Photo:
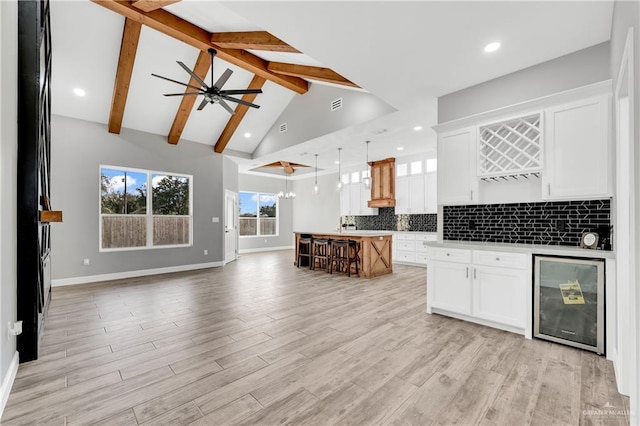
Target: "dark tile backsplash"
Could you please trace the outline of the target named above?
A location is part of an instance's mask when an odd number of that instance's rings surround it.
[[[583,231],[595,231],[600,233],[600,243],[607,243],[606,249],[611,249],[611,239],[604,240],[611,229],[610,199],[600,200],[552,202],[449,206],[443,207],[443,239],[448,240],[473,241],[508,243],[520,243],[569,246],[579,246]]]
[[[364,216],[344,216],[344,223],[355,224],[358,230],[378,230],[401,231],[409,231],[436,232],[437,224],[437,214],[420,214],[410,215],[404,214],[396,215],[394,207],[378,208],[378,215]]]

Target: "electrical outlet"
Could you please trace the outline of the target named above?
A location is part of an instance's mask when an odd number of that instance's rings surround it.
[[[89,266],[90,264],[90,260],[89,258],[85,258],[84,260],[83,258],[83,266]]]
[[[219,217],[212,217],[212,223],[219,223]]]
[[[205,256],[208,255],[208,250],[206,249],[205,248],[204,253]]]
[[[566,232],[567,230],[567,220],[565,219],[558,219],[556,223],[556,228],[558,232]]]

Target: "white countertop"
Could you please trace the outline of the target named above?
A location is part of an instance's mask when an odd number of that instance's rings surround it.
[[[453,241],[445,240],[446,241],[426,242],[426,246],[437,248],[465,249],[476,250],[491,250],[509,252],[535,254],[544,254],[581,257],[596,258],[604,258],[615,259],[615,253],[611,251],[594,250],[577,247],[531,244],[517,244],[501,243]]]
[[[341,231],[343,232],[335,231],[328,231],[324,232],[312,231],[294,231],[294,234],[326,235],[333,236],[341,236],[346,237],[350,236],[357,237],[365,237],[388,236],[392,236],[394,232],[390,231],[361,230],[356,230],[354,231]]]

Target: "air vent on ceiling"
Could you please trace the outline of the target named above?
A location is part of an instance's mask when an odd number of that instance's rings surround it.
[[[279,129],[280,133],[283,133],[287,131],[287,123],[282,123],[281,125],[280,123]]]
[[[342,107],[343,105],[343,99],[341,98],[340,98],[333,100],[331,103],[330,110],[333,111],[334,111]]]

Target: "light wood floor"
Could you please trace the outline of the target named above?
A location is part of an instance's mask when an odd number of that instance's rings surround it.
[[[426,269],[395,265],[393,275],[368,280],[294,268],[292,251],[241,256],[239,260],[222,268],[54,289],[40,360],[21,365],[1,424],[210,425],[267,425],[484,424],[514,425],[527,424],[627,424],[628,400],[616,392],[612,365],[601,356],[541,341],[529,341],[516,335],[424,312]]]

